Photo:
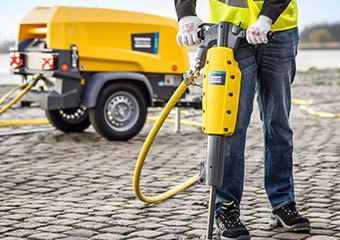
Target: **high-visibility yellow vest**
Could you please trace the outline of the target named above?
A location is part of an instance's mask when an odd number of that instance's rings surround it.
[[[209,22],[213,23],[217,23],[221,21],[231,22],[236,25],[241,25],[242,29],[247,29],[251,25],[257,20],[263,4],[265,0],[210,0],[210,15]],[[282,13],[276,21],[272,26],[271,31],[280,31],[290,29],[297,27],[298,16],[298,12],[296,0],[292,0],[286,9]]]

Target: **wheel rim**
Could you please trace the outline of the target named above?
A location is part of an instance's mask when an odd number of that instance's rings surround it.
[[[58,109],[60,117],[66,122],[70,124],[76,124],[82,122],[87,116],[87,112],[86,108],[82,107],[80,107],[78,108],[63,109],[59,110]]]
[[[139,115],[140,111],[139,105],[137,99],[131,94],[124,91],[120,91],[115,93],[106,101],[104,109],[104,113],[105,119],[109,126],[114,130],[120,132],[124,132],[130,129],[135,125],[138,120]]]

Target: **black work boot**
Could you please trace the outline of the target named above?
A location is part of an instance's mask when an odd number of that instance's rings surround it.
[[[250,236],[248,231],[242,223],[239,218],[240,214],[240,212],[238,208],[234,202],[233,201],[229,203],[223,203],[221,206],[221,210],[217,217],[216,218],[216,224],[218,228],[220,235],[221,239],[228,240],[250,240]]]
[[[295,206],[295,202],[288,204],[272,212],[272,218],[273,222],[270,224],[274,227],[283,226],[286,230],[290,231],[299,232],[310,232],[311,229],[309,220],[307,218],[303,218],[298,212]]]

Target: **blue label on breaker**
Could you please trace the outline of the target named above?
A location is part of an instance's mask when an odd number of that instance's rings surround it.
[[[209,85],[225,85],[226,76],[226,72],[224,71],[211,71],[210,73],[209,71],[208,81]]]

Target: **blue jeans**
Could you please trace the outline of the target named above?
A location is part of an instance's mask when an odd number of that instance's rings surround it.
[[[226,139],[226,149],[224,178],[222,187],[217,188],[216,209],[216,215],[220,210],[221,203],[234,201],[239,206],[242,197],[244,181],[244,155],[247,127],[248,127],[253,109],[253,101],[256,92],[260,115],[263,124],[264,146],[265,189],[271,206],[275,210],[287,204],[295,201],[294,192],[294,185],[292,168],[293,134],[289,122],[289,117],[291,105],[291,93],[290,88],[295,76],[296,68],[295,58],[297,54],[298,36],[298,28],[277,32],[270,38],[268,43],[256,46],[251,45],[243,40],[235,53],[235,58],[238,62],[242,72],[241,89],[237,122],[234,134]]]

